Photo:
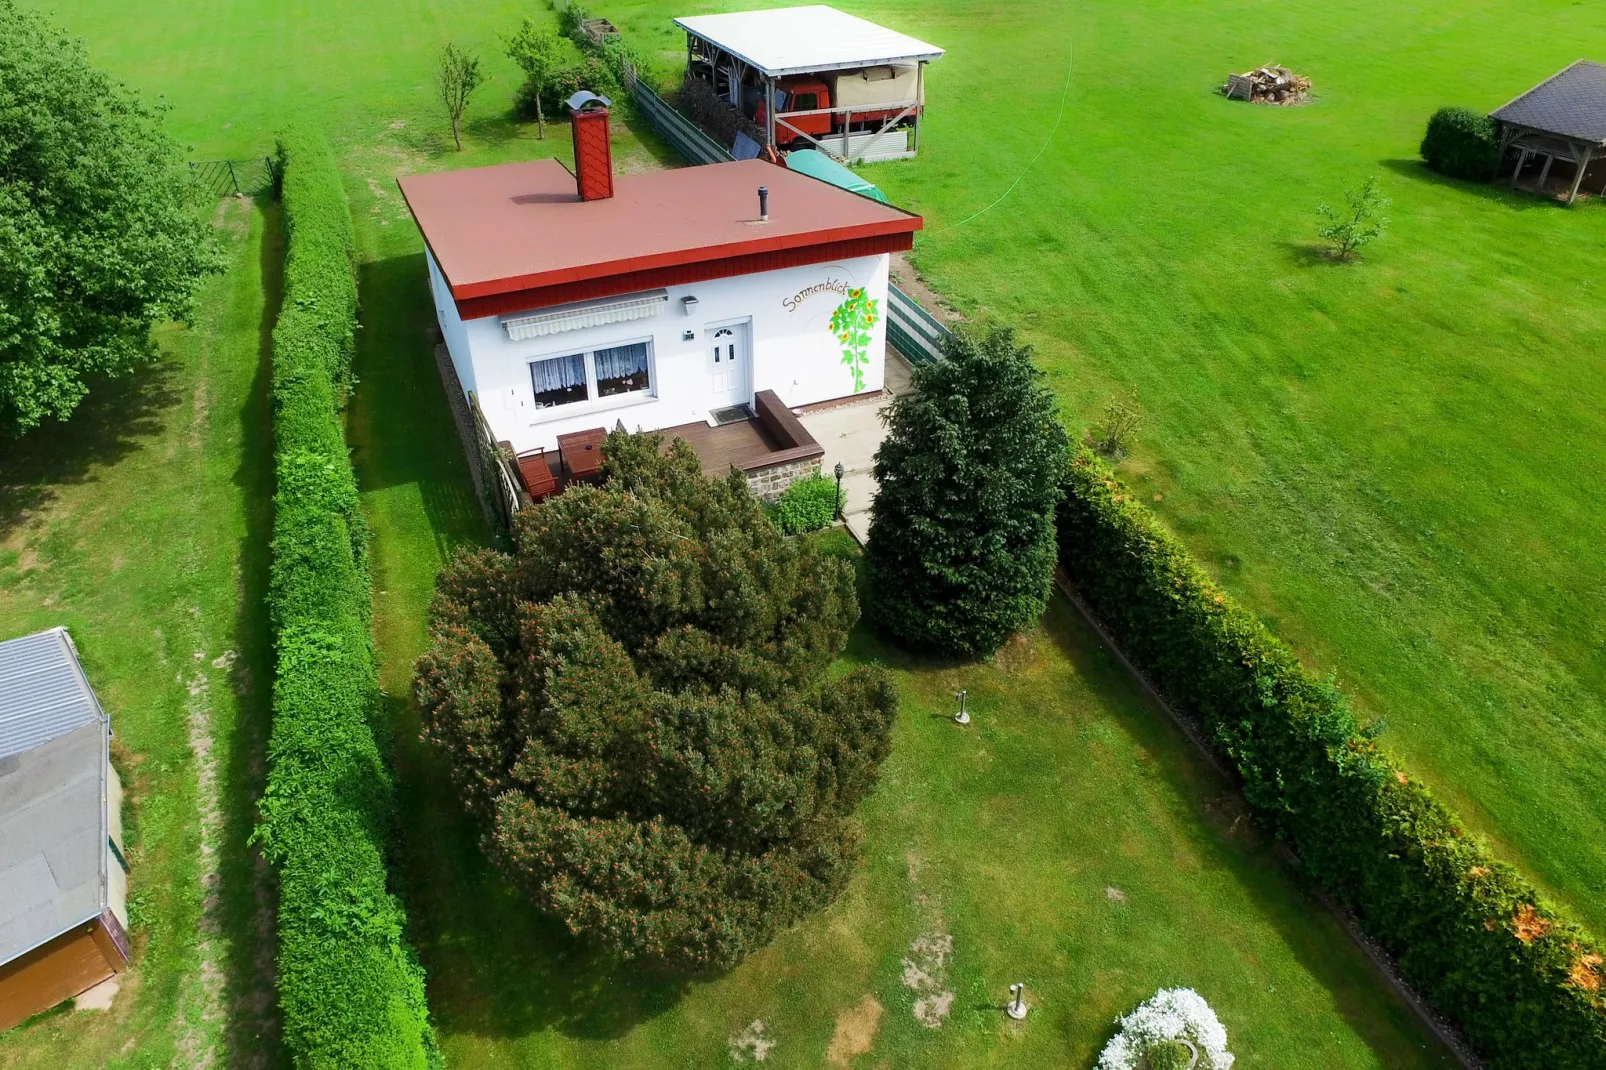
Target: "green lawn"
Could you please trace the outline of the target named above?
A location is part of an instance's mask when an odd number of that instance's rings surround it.
[[[416,713],[409,699],[412,662],[422,650],[435,573],[454,547],[488,539],[425,336],[432,317],[419,237],[382,169],[402,150],[400,130],[347,155],[361,258],[363,318],[349,426],[372,542],[381,679],[398,729],[395,749],[406,827],[399,875],[430,984],[431,1005],[450,1065],[719,1065],[733,1037],[760,1019],[780,1065],[819,1065],[841,1015],[870,996],[884,1009],[873,1051],[897,1065],[1090,1062],[1115,1016],[1165,984],[1196,984],[1221,1010],[1245,1066],[1440,1066],[1415,1021],[1384,989],[1358,952],[1251,837],[1225,786],[1203,771],[1172,729],[1142,704],[1061,603],[1043,629],[994,667],[963,670],[905,667],[907,702],[884,783],[867,809],[867,860],[845,899],[717,982],[676,990],[653,986],[588,954],[534,915],[483,860],[440,765],[417,741]],[[948,1021],[935,1031],[917,1023],[902,964],[919,936],[949,935],[955,949],[934,994],[955,993]],[[1025,1031],[1003,1029],[998,1009],[1014,979],[1026,979],[1042,1005]],[[478,143],[462,156],[476,162],[567,151],[567,140]],[[959,685],[978,697],[978,726],[962,737],[942,717]],[[620,130],[614,152],[624,168],[650,167],[658,150]],[[419,169],[457,165],[459,154],[444,151],[410,160]],[[861,643],[851,656],[888,656]]]
[[[1593,545],[1606,513],[1590,482],[1603,463],[1606,315],[1591,257],[1606,236],[1606,214],[1594,203],[1574,211],[1432,177],[1413,158],[1425,117],[1443,102],[1492,107],[1583,53],[1606,59],[1606,10],[1559,0],[1285,6],[1258,0],[997,5],[841,3],[950,49],[931,72],[921,160],[870,169],[892,198],[927,215],[915,262],[964,315],[1020,324],[1074,420],[1129,390],[1147,419],[1124,471],[1226,583],[1389,723],[1385,740],[1509,857],[1606,932],[1606,816],[1597,787],[1606,741],[1606,561]],[[989,780],[965,781],[964,755],[919,718],[952,682],[936,671],[910,670],[911,702],[885,788],[872,805],[868,876],[842,904],[719,983],[673,1000],[592,974],[494,891],[410,735],[406,690],[434,570],[452,545],[485,537],[422,336],[430,314],[417,238],[394,193],[395,173],[568,152],[563,126],[543,146],[501,116],[516,81],[494,38],[537,5],[397,2],[223,8],[179,0],[153,8],[70,0],[60,14],[122,78],[173,101],[172,126],[201,159],[266,152],[274,128],[297,116],[324,122],[343,150],[364,250],[365,324],[351,431],[376,539],[376,626],[400,734],[397,756],[412,822],[405,878],[450,1055],[559,1063],[596,1061],[595,1040],[624,1035],[615,1051],[718,1052],[741,1018],[764,1017],[781,1061],[817,1059],[837,1013],[870,992],[887,1008],[878,1049],[903,1062],[1082,1057],[1104,1035],[1094,1026],[1159,983],[1194,979],[1220,1008],[1246,1059],[1299,1064],[1299,1037],[1357,1065],[1401,1065],[1409,1036],[1345,947],[1250,846],[1223,835],[1198,770],[1061,618],[1033,639],[1019,680],[996,667],[1000,735],[973,740],[1014,780],[1004,808],[1032,810],[990,837],[942,820],[989,800]],[[955,941],[956,1013],[938,1035],[914,1027],[896,977],[915,924],[907,852],[923,857]],[[1377,174],[1394,203],[1391,234],[1361,265],[1331,266],[1311,251],[1315,206]],[[180,553],[176,536],[141,556],[115,531],[155,532],[166,502],[131,491],[101,539],[82,534],[104,503],[67,473],[46,478],[89,504],[55,537],[90,589],[90,560]],[[469,152],[454,154],[430,93],[430,54],[448,37],[482,51],[493,78],[469,112]],[[1304,109],[1258,109],[1213,95],[1226,70],[1280,60],[1315,78],[1318,102]],[[668,66],[679,53],[670,15],[753,6],[743,0],[687,6],[625,0],[597,7]],[[175,959],[136,983],[172,983],[172,1009],[195,959],[194,914],[177,879],[153,910]],[[985,1038],[974,1004],[998,997],[1014,972],[1042,991],[1043,1012],[1021,1036]],[[166,723],[168,756],[146,765],[183,784],[183,735]],[[163,619],[143,605],[105,617],[132,636]],[[243,308],[258,300],[242,266],[217,292]],[[625,166],[649,166],[663,151],[619,134]],[[1125,915],[1084,894],[1102,883],[1127,891]],[[1009,836],[1061,844],[1056,871]],[[145,688],[121,673],[133,701],[156,704],[171,670]],[[153,800],[140,829],[187,827]],[[1007,730],[1031,724],[1033,774]],[[180,879],[194,848],[161,836]],[[0,608],[9,604],[34,579],[0,579]],[[186,648],[189,634],[163,620],[163,642]],[[150,1033],[180,1032],[153,1009]],[[18,628],[49,615],[34,599]],[[1064,118],[1045,148],[1070,73]],[[1026,886],[1012,909],[1005,877]],[[1090,834],[1105,819],[1129,834]]]
[[[68,425],[50,425],[5,449],[0,475],[0,638],[63,624],[69,628],[114,730],[113,757],[125,784],[133,963],[109,1013],[57,1009],[0,1036],[0,1066],[33,1068],[195,1066],[209,1055],[234,1066],[272,1065],[279,1055],[272,1011],[272,897],[245,843],[262,778],[271,673],[264,597],[272,479],[264,349],[281,252],[276,207],[268,220],[247,201],[229,201],[218,212],[230,273],[205,286],[195,327],[161,329],[162,361],[121,383],[97,385]]]
[[[928,78],[931,107],[919,161],[869,169],[894,199],[928,216],[915,259],[931,283],[967,315],[1020,324],[1075,420],[1129,391],[1147,421],[1126,473],[1232,589],[1389,723],[1388,742],[1461,813],[1600,932],[1606,924],[1606,813],[1596,783],[1606,752],[1606,557],[1592,545],[1606,512],[1590,483],[1606,458],[1606,311],[1594,258],[1606,233],[1606,214],[1594,203],[1568,213],[1523,196],[1436,179],[1414,157],[1425,119],[1441,103],[1491,108],[1584,53],[1606,58],[1606,8],[1563,0],[1272,5],[1262,0],[992,4],[843,3],[949,49]],[[324,121],[383,192],[395,170],[437,165],[448,135],[430,93],[430,55],[448,36],[482,52],[493,78],[471,107],[469,164],[526,151],[501,114],[517,81],[495,38],[537,4],[352,1],[266,10],[175,1],[150,10],[98,0],[73,0],[62,15],[119,74],[174,101],[173,125],[202,158],[265,151],[273,128],[295,115]],[[1394,203],[1392,232],[1364,263],[1340,268],[1313,255],[1314,208],[1377,174]],[[1228,71],[1271,60],[1288,63],[1316,79],[1317,103],[1297,110],[1234,105],[1212,92]],[[753,5],[622,0],[597,7],[669,70],[681,52],[670,15]],[[1070,73],[1065,114],[1045,149]]]

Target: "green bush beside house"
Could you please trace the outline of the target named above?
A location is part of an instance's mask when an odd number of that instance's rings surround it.
[[[1130,659],[1180,711],[1198,720],[1214,746],[1231,760],[1251,805],[1296,852],[1302,865],[1356,914],[1366,932],[1393,954],[1404,977],[1457,1025],[1493,1067],[1531,1070],[1596,1070],[1606,1066],[1606,1007],[1601,949],[1591,936],[1563,917],[1512,867],[1493,858],[1422,785],[1410,779],[1360,726],[1344,698],[1331,683],[1316,678],[1254,615],[1233,601],[1093,454],[1081,450],[1070,466],[1058,515],[1059,558],[1073,584]]]
[[[287,1045],[298,1067],[424,1068],[440,1064],[425,1002],[422,972],[406,939],[404,909],[387,887],[385,850],[395,819],[391,780],[374,733],[377,690],[369,624],[370,598],[363,523],[339,414],[339,382],[349,374],[357,303],[351,222],[334,157],[320,136],[297,131],[281,138],[278,151],[287,234],[284,303],[273,336],[273,402],[277,483],[269,602],[277,649],[269,771],[256,838],[279,877],[277,982]]]
[[[837,483],[830,477],[817,474],[797,481],[787,488],[768,510],[773,521],[785,534],[798,534],[817,531],[830,526],[845,505],[845,493],[839,496]]]

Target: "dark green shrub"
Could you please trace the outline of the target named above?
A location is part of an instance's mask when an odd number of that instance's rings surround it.
[[[1304,867],[1352,910],[1368,934],[1394,955],[1401,973],[1497,1067],[1527,1070],[1598,1070],[1606,1065],[1606,1004],[1601,999],[1602,959],[1595,939],[1565,918],[1511,867],[1494,859],[1422,785],[1412,780],[1368,737],[1337,689],[1307,672],[1290,649],[1222,591],[1094,455],[1081,450],[1070,465],[1058,518],[1060,561],[1075,586],[1128,656],[1181,711],[1195,718],[1240,775],[1244,793],[1263,819],[1294,849]]]
[[[1443,107],[1430,118],[1419,153],[1431,168],[1452,177],[1481,181],[1493,178],[1500,164],[1499,132],[1496,122],[1488,116],[1463,107]]]
[[[445,752],[468,810],[481,821],[487,854],[544,911],[622,957],[682,970],[729,967],[783,927],[834,899],[850,873],[859,840],[851,813],[872,787],[889,746],[897,692],[878,668],[828,675],[857,616],[852,564],[818,552],[813,540],[784,538],[770,522],[738,473],[712,484],[684,442],[661,454],[658,438],[613,433],[604,446],[606,486],[574,489],[517,517],[514,555],[483,551],[460,554],[441,575],[431,615],[431,648],[419,662],[416,686],[426,737]]]
[[[539,95],[541,102],[541,114],[549,119],[568,118],[567,101],[578,91],[587,90],[610,99],[617,108],[624,100],[624,94],[613,72],[605,60],[593,55],[586,55],[579,63],[566,66],[552,74],[545,84],[545,89]],[[520,119],[530,121],[537,120],[536,99],[536,83],[527,78],[515,93],[514,112]]]
[[[277,482],[269,601],[277,648],[269,771],[256,838],[279,877],[277,981],[286,1043],[298,1067],[428,1067],[440,1061],[427,1015],[422,972],[406,939],[401,903],[388,891],[383,845],[395,821],[391,782],[373,732],[376,686],[368,622],[370,595],[356,488],[339,417],[334,377],[349,368],[356,304],[351,223],[334,157],[320,136],[292,132],[280,140],[279,154],[288,241],[283,308],[273,335],[273,396]]]
[[[896,396],[887,412],[888,434],[876,456],[875,475],[879,482],[865,557],[871,618],[890,635],[910,647],[950,654],[986,655],[1041,616],[1048,598],[1055,556],[1053,513],[1066,460],[1067,438],[1054,417],[1052,400],[1030,358],[1030,348],[1017,345],[1010,330],[997,329],[983,338],[951,337],[945,341],[946,359],[914,368],[914,389]]]
[[[797,481],[785,490],[770,509],[772,518],[784,533],[793,534],[816,531],[829,526],[834,522],[843,503],[838,500],[837,484],[833,478],[817,474]]]

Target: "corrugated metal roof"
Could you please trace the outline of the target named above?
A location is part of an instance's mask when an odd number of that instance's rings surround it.
[[[823,5],[778,9],[674,18],[673,23],[740,59],[767,76],[772,76],[934,60],[944,55],[941,48]]]
[[[97,916],[106,908],[107,837],[105,797],[106,732],[98,718],[24,753],[0,759],[0,963],[4,963]]]
[[[1606,144],[1606,65],[1582,59],[1492,113],[1492,117],[1502,122],[1525,127],[1562,137]]]
[[[97,701],[81,669],[66,629],[61,627],[0,643],[0,759],[27,751],[102,717]]]
[[[0,643],[0,964],[7,961],[100,914],[107,907],[108,821],[106,802],[109,724],[83,673],[66,628],[59,628]]]

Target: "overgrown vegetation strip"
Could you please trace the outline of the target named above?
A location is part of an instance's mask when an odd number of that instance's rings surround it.
[[[282,136],[278,152],[287,239],[284,303],[272,339],[276,487],[270,597],[277,656],[268,778],[257,836],[280,878],[278,980],[286,1044],[299,1067],[427,1067],[440,1062],[426,1007],[422,971],[406,938],[404,909],[387,887],[385,849],[394,821],[393,786],[374,733],[376,690],[364,529],[339,413],[339,390],[350,369],[357,308],[353,228],[334,157],[321,135],[299,130]]]
[[[1316,678],[1255,616],[1232,600],[1093,454],[1083,450],[1071,465],[1057,519],[1061,563],[1078,591],[1134,664],[1184,713],[1198,719],[1213,745],[1229,758],[1252,805],[1296,851],[1303,866],[1357,915],[1368,934],[1394,955],[1403,976],[1458,1025],[1471,1043],[1496,1066],[1553,1070],[1606,1067],[1606,1000],[1602,1000],[1603,958],[1596,939],[1556,911],[1528,881],[1465,832],[1451,813],[1384,753],[1333,684]]]

